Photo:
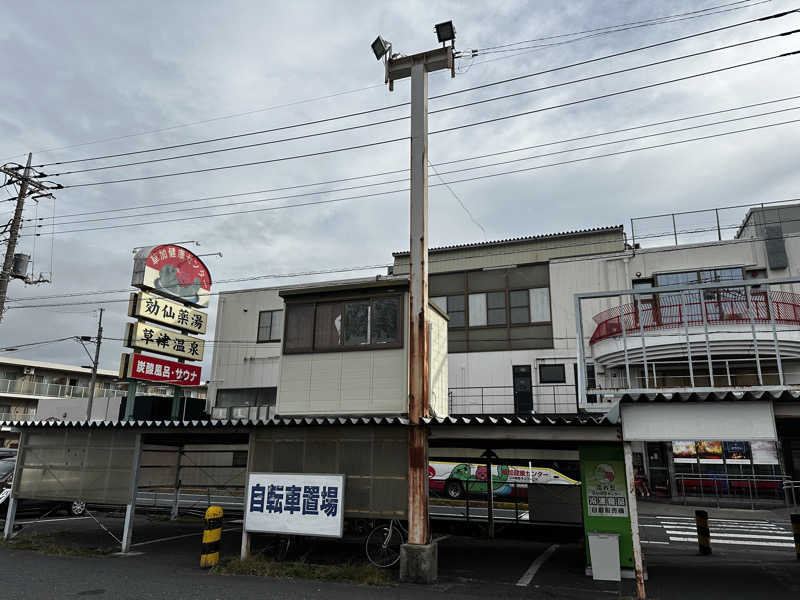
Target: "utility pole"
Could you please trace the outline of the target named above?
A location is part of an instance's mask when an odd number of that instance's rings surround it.
[[[20,184],[14,216],[10,228],[10,234],[2,269],[0,272],[0,322],[2,321],[8,286],[11,276],[14,258],[24,207],[24,202],[28,187],[31,168],[32,157],[32,153],[29,153],[27,163]]]
[[[428,126],[428,72],[449,69],[454,78],[454,46],[455,32],[452,21],[436,25],[436,32],[442,48],[409,56],[394,56],[391,52],[391,45],[379,36],[371,46],[378,60],[386,56],[386,80],[392,92],[394,80],[411,77],[410,248],[409,376],[409,422],[408,521],[409,525],[408,546],[427,546],[431,543],[428,508],[428,449],[427,428],[422,419],[430,415],[429,388],[428,306],[428,186],[427,175],[428,153],[427,148]],[[412,567],[404,567],[404,563],[420,565],[426,562],[411,558],[404,561],[401,552],[401,579],[430,583],[436,578],[436,573]]]
[[[102,320],[104,308],[99,308],[99,315],[95,354],[92,366],[92,372],[88,395],[87,410],[87,421],[91,421],[91,419],[95,390],[100,354],[102,339]]]
[[[0,173],[6,176],[7,182],[16,180],[19,184],[19,190],[14,215],[9,225],[9,237],[0,277],[0,321],[2,321],[9,282],[12,277],[23,279],[28,284],[44,283],[49,281],[40,276],[38,280],[31,280],[25,276],[20,276],[13,271],[14,259],[22,221],[25,200],[29,187],[42,194],[33,199],[50,195],[46,192],[52,189],[61,189],[60,185],[50,183],[50,188],[46,182],[35,181],[32,177],[45,177],[43,173],[38,173],[31,167],[32,159],[32,153],[30,153],[21,176],[18,171],[23,168],[20,164],[15,167],[7,164],[0,166]]]

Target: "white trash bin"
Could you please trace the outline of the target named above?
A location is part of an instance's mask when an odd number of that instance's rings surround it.
[[[621,581],[619,546],[619,534],[615,533],[589,532],[588,537],[593,580],[612,581]]]

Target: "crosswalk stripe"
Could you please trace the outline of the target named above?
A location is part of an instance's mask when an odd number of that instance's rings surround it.
[[[711,535],[712,540],[716,538],[756,539],[769,540],[783,540],[792,541],[793,539],[790,533],[788,536],[758,535],[735,533],[714,533],[712,530]],[[675,530],[669,529],[665,532],[669,535],[680,535],[688,533],[684,530]]]
[[[731,519],[710,518],[709,521],[736,523],[768,524],[771,524],[770,521],[764,520]],[[655,518],[666,521],[685,520],[693,521],[696,520],[692,517],[664,516],[659,516]]]
[[[726,530],[738,530],[761,531],[765,532],[780,531],[783,529],[775,525],[770,527],[762,526],[727,525],[712,524],[709,526],[713,529]],[[672,522],[673,523],[665,523],[660,524],[664,527],[693,527],[693,524]]]
[[[717,540],[712,540],[712,544],[749,545],[761,546],[778,547],[794,548],[794,543],[768,542],[764,542],[753,540],[737,540],[719,539]],[[687,537],[670,537],[669,540],[679,542],[697,542],[697,538]]]

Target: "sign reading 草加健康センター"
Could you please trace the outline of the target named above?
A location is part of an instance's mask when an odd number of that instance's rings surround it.
[[[247,483],[245,503],[245,531],[256,532],[331,537],[342,537],[344,502],[344,475],[294,474],[277,473],[251,473]]]
[[[139,288],[152,290],[159,294],[202,308],[208,307],[211,284],[211,278],[208,270],[200,258],[185,248],[171,244],[141,248],[135,254],[132,285]]]

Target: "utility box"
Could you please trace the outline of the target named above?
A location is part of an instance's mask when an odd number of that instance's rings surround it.
[[[30,261],[30,255],[19,253],[13,255],[13,261],[11,277],[19,279],[24,279],[27,277],[29,261]]]
[[[615,533],[588,532],[587,538],[592,559],[592,576],[594,580],[609,581],[621,581],[621,576],[619,542],[619,535]]]

